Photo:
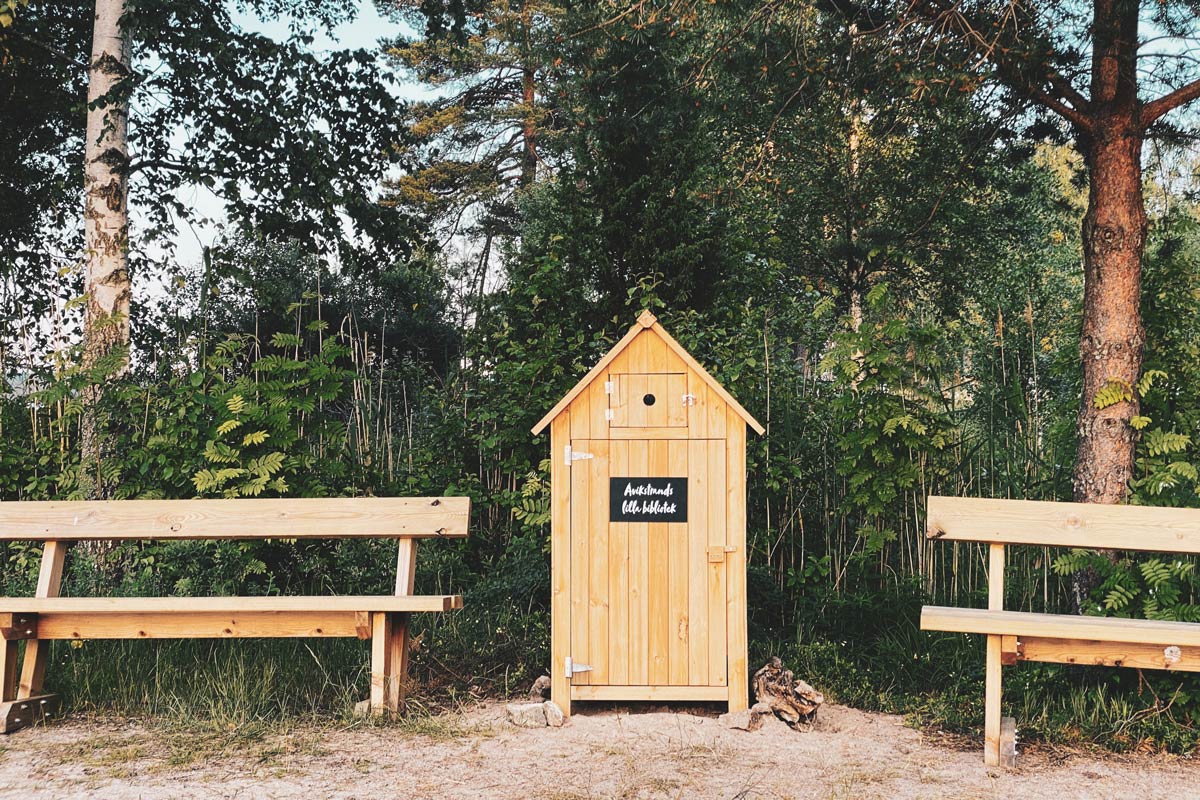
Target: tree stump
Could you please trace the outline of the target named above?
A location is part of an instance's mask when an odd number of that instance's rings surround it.
[[[768,705],[777,716],[793,728],[813,721],[820,706],[824,701],[823,695],[806,682],[795,680],[792,671],[784,669],[781,660],[777,657],[773,657],[754,674],[753,682],[757,703]]]

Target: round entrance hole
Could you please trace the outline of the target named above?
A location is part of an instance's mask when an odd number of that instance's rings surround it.
[[[647,393],[649,394],[644,395],[643,400],[644,405],[648,406],[652,406],[656,403],[656,398],[654,394]]]

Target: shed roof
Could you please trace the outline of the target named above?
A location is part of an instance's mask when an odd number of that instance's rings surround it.
[[[650,330],[657,334],[676,355],[692,370],[753,429],[760,435],[765,432],[765,428],[751,415],[672,337],[665,331],[651,312],[645,309],[624,337],[531,429],[533,434],[538,434],[555,418],[566,409],[575,398],[594,381],[602,376],[608,365],[644,330]]]

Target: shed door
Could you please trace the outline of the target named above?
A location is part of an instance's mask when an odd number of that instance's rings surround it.
[[[572,684],[608,686],[725,686],[727,682],[726,629],[727,571],[725,558],[727,485],[725,440],[574,440],[571,444],[574,457],[571,470],[571,656],[575,664],[591,665],[591,670],[573,674]],[[683,521],[654,521],[650,519],[687,519]]]

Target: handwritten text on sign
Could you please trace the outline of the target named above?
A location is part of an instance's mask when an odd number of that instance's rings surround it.
[[[687,477],[647,477],[641,478],[611,477],[610,482],[610,522],[687,522]]]

